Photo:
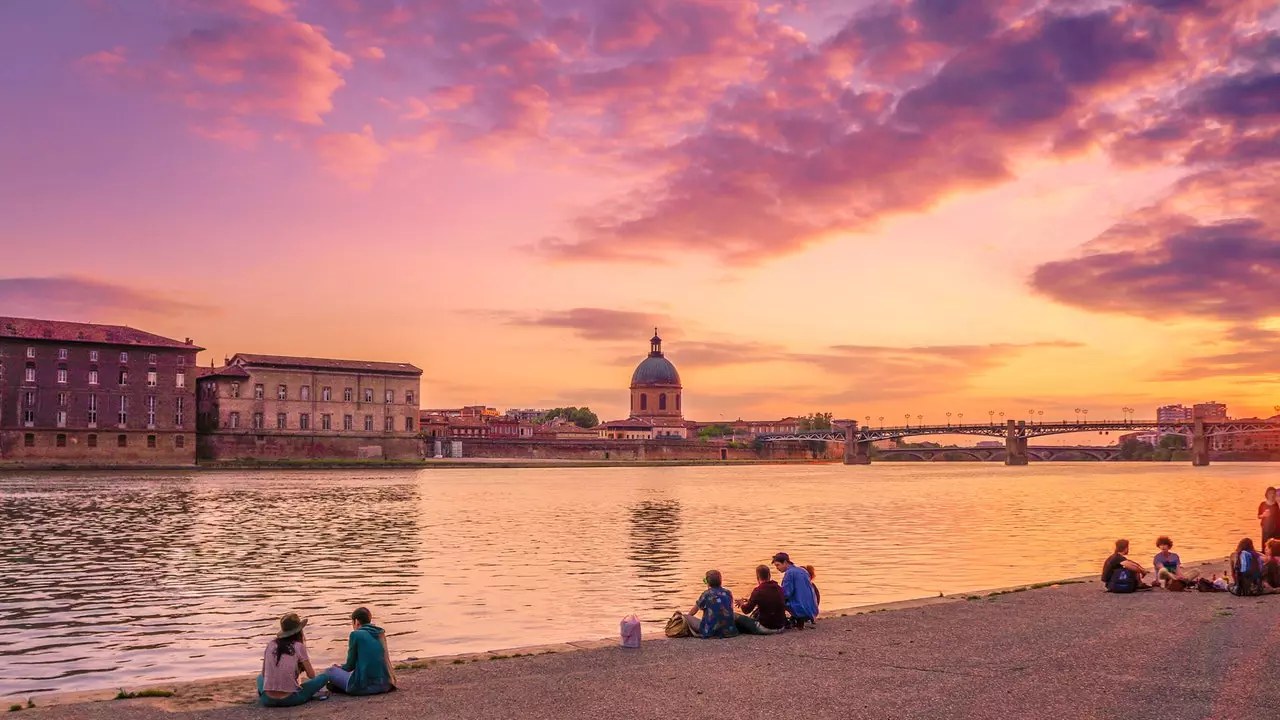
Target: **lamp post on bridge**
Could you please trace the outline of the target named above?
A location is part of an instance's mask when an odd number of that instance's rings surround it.
[[[909,422],[911,417],[910,413],[906,413],[904,417],[905,417],[906,425],[908,427],[910,427]]]
[[[1034,409],[1030,410],[1029,411],[1029,424],[1030,424],[1034,425],[1035,411]]]
[[[994,420],[995,411],[993,410],[989,410],[988,412],[991,425],[995,425]]]
[[[963,420],[964,414],[962,413],[958,413],[957,415],[958,421],[957,419],[958,424],[962,426],[963,424]]]
[[[1080,423],[1080,415],[1081,409],[1077,407],[1077,408],[1074,409],[1076,423]]]
[[[950,427],[951,423],[950,419],[952,415],[952,414],[949,410],[947,413],[946,411],[947,422],[947,426]]]
[[[1037,411],[1039,418],[1039,422],[1042,426],[1043,422],[1043,418],[1044,412],[1043,410],[1038,410],[1040,411]]]
[[[918,422],[918,426],[922,426],[923,424],[923,415],[921,414],[916,415]]]
[[[883,429],[884,425],[884,416],[879,416],[878,418],[880,425],[881,429]]]
[[[1087,421],[1088,409],[1081,409],[1081,413],[1082,413],[1084,418],[1083,422],[1087,425]]]

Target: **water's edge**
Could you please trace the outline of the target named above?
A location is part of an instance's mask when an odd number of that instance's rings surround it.
[[[175,698],[197,698],[187,709],[205,709],[232,706],[253,701],[253,675],[233,675],[204,678],[173,683],[150,684],[129,689],[135,692],[142,690],[162,690],[171,692]],[[441,655],[401,660],[395,665],[398,672],[410,671],[441,665],[531,657],[536,655],[595,650],[618,645],[617,637],[611,637],[499,649],[481,652]],[[935,605],[973,600],[1006,594],[1048,589],[1067,584],[1096,583],[1097,574],[1066,579],[964,592],[834,609],[821,613],[829,618],[904,610]],[[37,707],[71,705],[116,700],[116,690],[91,690],[30,696],[32,700],[39,700]],[[1221,566],[1229,560],[1224,558],[1187,563],[1189,569],[1203,570]],[[643,635],[644,642],[669,640],[661,631]],[[6,701],[28,699],[20,694],[5,696]]]

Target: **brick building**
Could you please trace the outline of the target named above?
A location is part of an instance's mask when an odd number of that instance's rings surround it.
[[[128,327],[6,317],[0,317],[0,465],[194,465],[196,448],[194,378],[197,353],[204,348]]]
[[[234,459],[291,457],[416,459],[422,457],[418,429],[421,370],[411,364],[249,354],[241,354],[231,357],[223,367],[203,370],[198,383],[199,457],[203,459]]]

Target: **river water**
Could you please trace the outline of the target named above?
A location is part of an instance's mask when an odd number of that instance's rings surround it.
[[[1196,469],[1184,464],[1050,463],[1013,468],[984,463],[883,464],[864,468],[843,465],[353,471],[192,472],[114,474],[0,473],[0,697],[131,685],[256,671],[279,614],[293,610],[311,618],[307,641],[317,665],[342,660],[350,609],[367,604],[387,629],[396,659],[616,635],[620,617],[635,612],[654,630],[677,608],[688,609],[701,589],[704,570],[719,568],[736,597],[754,586],[753,569],[783,549],[800,564],[814,564],[826,609],[1070,577],[1095,572],[1117,536],[1132,538],[1135,558],[1149,564],[1156,534],[1171,534],[1184,561],[1225,556],[1242,536],[1259,534],[1255,510],[1266,485],[1277,482],[1275,465],[1231,463]]]

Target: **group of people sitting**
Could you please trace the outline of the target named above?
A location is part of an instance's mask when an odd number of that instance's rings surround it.
[[[346,661],[317,674],[312,666],[306,646],[304,630],[309,620],[290,612],[280,619],[280,630],[265,648],[261,674],[256,678],[260,704],[269,707],[289,707],[303,704],[313,699],[328,699],[327,690],[352,695],[372,695],[396,690],[396,679],[387,644],[384,630],[372,624],[372,616],[368,608],[360,607],[350,614],[352,629],[349,635]],[[304,673],[309,680],[299,684],[298,679]]]
[[[1172,552],[1173,542],[1168,536],[1157,537],[1156,544],[1159,551],[1154,557],[1152,572],[1125,557],[1130,549],[1128,539],[1117,540],[1114,553],[1104,562],[1102,580],[1109,592],[1126,593],[1163,587],[1168,590],[1179,591],[1195,589],[1208,592],[1225,591],[1244,596],[1280,593],[1280,505],[1275,487],[1267,487],[1257,515],[1261,528],[1263,553],[1257,551],[1251,538],[1242,538],[1230,556],[1229,567],[1223,577],[1202,578],[1196,570],[1183,570],[1177,554]]]
[[[1155,540],[1159,552],[1154,556],[1151,571],[1126,557],[1129,550],[1129,541],[1125,539],[1116,540],[1114,553],[1104,562],[1102,580],[1108,592],[1125,593],[1162,588],[1172,591],[1197,590],[1207,592],[1227,591],[1240,596],[1255,596],[1265,594],[1280,593],[1280,538],[1267,538],[1264,554],[1256,552],[1252,538],[1241,538],[1229,560],[1229,567],[1223,577],[1202,578],[1197,570],[1182,568],[1178,554],[1172,552],[1173,541],[1165,535]]]
[[[772,564],[781,575],[781,584],[773,580],[769,566],[761,565],[756,568],[757,585],[747,600],[735,600],[729,590],[724,587],[722,574],[717,570],[709,570],[703,579],[708,588],[702,593],[689,613],[677,617],[692,635],[704,638],[729,638],[741,633],[769,635],[791,628],[801,630],[808,626],[813,627],[819,612],[820,593],[813,581],[817,574],[812,566],[800,567],[792,563],[788,553],[780,552],[773,556]]]

